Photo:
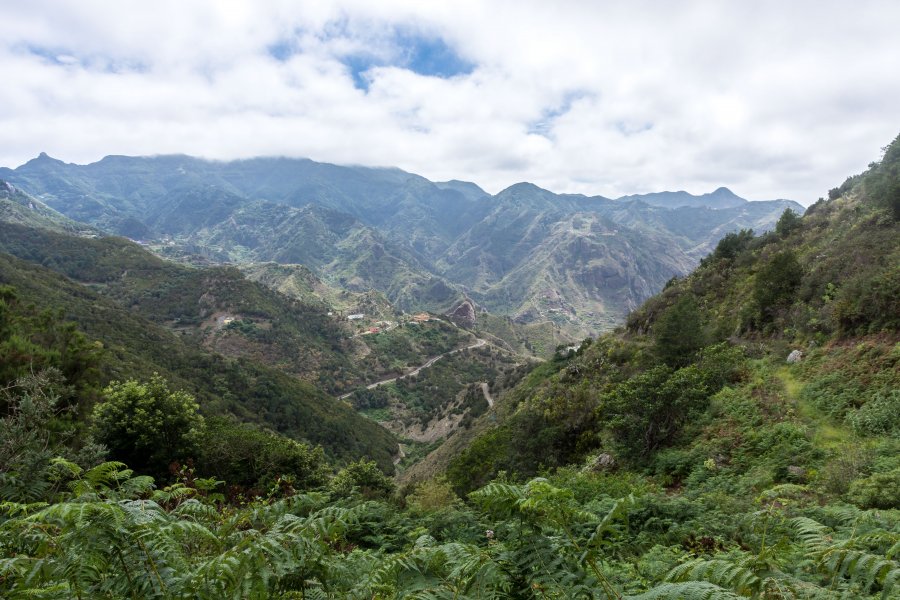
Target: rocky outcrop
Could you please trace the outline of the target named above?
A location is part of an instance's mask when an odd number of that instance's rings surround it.
[[[470,328],[476,324],[476,308],[474,304],[470,299],[466,298],[458,303],[447,313],[447,317],[459,326]]]

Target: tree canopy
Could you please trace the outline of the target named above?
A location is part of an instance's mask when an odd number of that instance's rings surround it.
[[[155,374],[148,382],[129,381],[112,383],[102,391],[102,401],[95,407],[93,417],[93,429],[96,439],[108,447],[113,457],[146,472],[164,475],[173,461],[188,459],[197,453],[197,444],[204,422],[194,397],[183,391],[171,391],[165,379]]]

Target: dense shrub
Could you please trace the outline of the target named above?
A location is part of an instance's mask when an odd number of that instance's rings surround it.
[[[163,378],[156,375],[148,382],[141,383],[137,381],[114,382],[103,390],[103,400],[95,407],[93,417],[93,431],[97,440],[108,447],[112,457],[135,466],[145,472],[164,475],[172,462],[196,456],[204,422],[194,397],[184,391],[171,391]]]
[[[681,297],[659,317],[653,328],[656,345],[656,351],[663,362],[672,367],[677,367],[689,364],[696,353],[704,344],[703,322],[695,300],[688,293]]]
[[[883,473],[876,473],[869,477],[855,481],[851,484],[847,495],[850,500],[862,508],[872,508],[893,509],[900,506],[900,468]]]
[[[240,423],[225,417],[208,418],[198,440],[196,458],[194,463],[199,473],[221,479],[231,484],[263,490],[269,487],[280,477],[290,480],[292,486],[298,490],[313,489],[325,485],[330,468],[321,446],[313,448],[252,424]]]
[[[355,492],[360,494],[365,498],[381,498],[389,495],[393,492],[395,487],[392,481],[380,470],[375,462],[362,459],[348,465],[339,471],[330,483],[330,488],[337,496],[349,496]]]
[[[900,389],[879,391],[857,410],[847,415],[847,420],[854,430],[861,435],[900,435]]]

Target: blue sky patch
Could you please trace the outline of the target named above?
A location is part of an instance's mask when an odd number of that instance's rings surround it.
[[[381,56],[375,53],[359,53],[343,57],[342,61],[350,70],[356,88],[368,91],[369,81],[364,73],[373,67],[388,66],[403,68],[424,76],[447,78],[471,73],[477,65],[464,59],[441,38],[397,30],[390,41],[391,50],[389,56]]]
[[[548,136],[555,120],[570,111],[574,103],[581,99],[593,96],[590,92],[579,90],[568,92],[565,94],[560,102],[553,106],[544,109],[540,117],[528,124],[527,133],[539,135],[546,137]]]
[[[342,61],[350,70],[354,85],[358,89],[367,91],[369,87],[369,81],[365,74],[368,69],[378,66],[383,66],[389,63],[371,54],[354,54],[343,58]]]
[[[368,91],[369,81],[364,73],[374,67],[391,66],[406,69],[424,76],[447,78],[471,73],[477,65],[462,57],[441,37],[402,27],[395,27],[387,31],[380,37],[376,31],[371,37],[361,38],[351,27],[347,20],[341,19],[329,24],[319,36],[325,41],[343,38],[367,44],[372,48],[338,56],[339,60],[348,67],[355,87]],[[265,48],[270,57],[280,62],[285,62],[301,51],[293,38],[283,38]]]
[[[281,39],[275,43],[267,46],[266,50],[271,57],[280,62],[285,62],[293,55],[296,53],[295,47],[291,41],[286,39]]]
[[[472,73],[476,65],[459,56],[444,40],[438,37],[430,37],[402,32],[398,32],[394,41],[403,54],[401,64],[396,66],[402,66],[418,74],[443,78]]]

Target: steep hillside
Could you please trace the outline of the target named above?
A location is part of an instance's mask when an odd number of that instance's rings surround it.
[[[891,456],[900,425],[896,419],[900,338],[900,137],[864,175],[852,177],[801,216],[786,211],[773,231],[755,238],[749,230],[727,235],[692,275],[671,281],[664,291],[630,314],[625,330],[583,346],[572,359],[559,355],[511,393],[499,409],[507,418],[476,441],[449,467],[452,478],[461,489],[472,489],[502,471],[527,474],[584,460],[588,454],[601,454],[606,462],[655,473],[676,485],[698,485],[716,469],[740,479],[742,489],[755,494],[768,485],[807,482],[850,494],[867,477],[896,478],[899,466]],[[870,450],[851,467],[841,463],[860,446]],[[844,483],[828,479],[846,467]]]
[[[306,266],[298,264],[285,264],[272,262],[244,263],[238,266],[248,279],[258,282],[287,296],[308,304],[318,304],[328,309],[332,309],[347,313],[363,313],[375,316],[377,320],[384,320],[396,315],[396,311],[382,294],[375,292],[356,293],[330,285],[325,282]]]
[[[251,358],[272,365],[331,390],[358,383],[343,343],[346,333],[324,308],[293,301],[245,278],[237,269],[224,267],[205,269],[192,269],[159,259],[137,245],[121,238],[83,239],[1,223],[0,250],[51,268],[113,300],[139,314],[182,335],[187,335],[209,348],[229,356]]]
[[[11,223],[69,233],[74,235],[97,236],[100,231],[89,226],[69,219],[35,198],[18,189],[10,183],[0,180],[0,222]]]
[[[48,311],[72,322],[102,349],[100,356],[101,383],[132,378],[148,380],[154,372],[163,375],[176,388],[188,390],[196,395],[207,415],[232,414],[244,421],[263,424],[285,435],[322,445],[330,456],[342,462],[365,456],[374,458],[386,469],[391,468],[391,455],[397,450],[393,437],[370,420],[360,417],[349,407],[330,398],[310,384],[247,360],[233,360],[203,350],[169,329],[160,326],[121,306],[112,300],[49,269],[0,253],[0,284],[12,286],[17,300],[17,311]]]
[[[347,214],[310,204],[300,208],[266,202],[253,202],[236,208],[210,226],[204,225],[185,234],[175,232],[156,248],[162,253],[171,252],[171,247],[198,246],[220,259],[238,263],[271,261],[283,264],[302,264],[312,269],[322,278],[343,289],[354,291],[380,290],[402,308],[424,308],[440,311],[462,296],[444,283],[436,295],[432,290],[438,282],[408,249],[386,239],[383,235]]]
[[[672,277],[687,274],[724,234],[743,228],[769,229],[787,207],[802,212],[802,208],[789,201],[747,202],[726,191],[694,198],[683,207],[673,200],[673,207],[650,206],[640,196],[614,201],[598,197],[561,196],[528,184],[517,184],[495,196],[489,214],[456,240],[435,264],[441,276],[465,286],[472,298],[493,312],[508,314],[521,323],[553,322],[576,340],[590,333],[612,329],[631,310],[655,293]],[[708,201],[725,196],[731,200],[721,203]]]

